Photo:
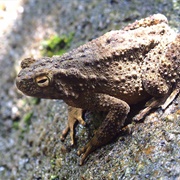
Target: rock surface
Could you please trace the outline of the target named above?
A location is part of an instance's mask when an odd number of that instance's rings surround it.
[[[1,41],[0,50],[0,74],[1,78],[0,85],[1,89],[0,98],[0,179],[89,179],[176,179],[180,178],[180,97],[177,97],[175,101],[163,112],[160,108],[152,113],[143,121],[139,123],[133,123],[129,125],[130,132],[121,133],[119,137],[112,143],[98,150],[91,155],[85,165],[81,167],[77,166],[79,158],[76,153],[77,149],[83,145],[92,135],[93,125],[86,128],[77,125],[76,132],[79,136],[77,140],[77,146],[71,148],[69,143],[69,136],[66,144],[60,142],[61,131],[65,127],[67,114],[66,106],[62,101],[40,100],[32,98],[28,98],[19,93],[14,85],[14,81],[19,68],[20,60],[28,56],[40,57],[41,42],[45,39],[56,34],[60,35],[74,33],[74,38],[71,44],[71,48],[74,48],[113,29],[119,29],[136,19],[140,19],[151,14],[160,13],[164,14],[169,20],[170,25],[180,31],[180,5],[178,1],[145,1],[135,0],[134,2],[113,0],[99,1],[94,0],[90,1],[75,0],[67,3],[67,0],[60,1],[56,0],[51,1],[25,0],[12,3],[12,1],[0,2],[0,24],[2,28],[0,36]],[[89,125],[92,120],[92,113],[87,112],[84,117]],[[102,115],[93,115],[98,119]]]

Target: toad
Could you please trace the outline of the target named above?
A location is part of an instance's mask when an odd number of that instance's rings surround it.
[[[134,22],[121,30],[113,30],[96,39],[93,40],[61,56],[45,57],[36,60],[32,58],[24,59],[21,64],[22,69],[16,79],[16,84],[19,90],[29,96],[51,99],[63,99],[69,105],[68,112],[68,123],[66,128],[62,134],[61,139],[64,140],[69,131],[70,132],[71,144],[74,144],[74,125],[77,120],[81,125],[85,125],[82,115],[83,110],[100,111],[105,111],[107,114],[104,120],[90,141],[82,148],[77,152],[81,156],[80,164],[82,165],[85,160],[90,153],[100,147],[112,141],[123,127],[130,109],[130,105],[147,100],[151,98],[151,101],[146,108],[139,113],[135,118],[137,120],[144,118],[149,111],[153,108],[159,107],[161,104],[164,109],[168,106],[179,92],[180,88],[180,34],[176,33],[173,29],[169,27],[167,19],[164,15],[156,14],[149,17]]]

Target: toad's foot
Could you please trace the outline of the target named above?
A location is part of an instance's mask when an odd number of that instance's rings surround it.
[[[163,110],[167,108],[172,102],[175,98],[180,92],[180,89],[175,89],[166,100],[164,104],[162,105],[161,106]]]
[[[90,154],[95,150],[98,148],[96,147],[102,146],[99,144],[101,144],[98,139],[97,137],[99,136],[95,135],[85,146],[79,149],[77,153],[79,157],[80,156],[82,155],[82,157],[81,157],[79,165],[83,165],[83,164],[85,160],[88,156]],[[127,126],[124,127],[120,130],[124,132],[127,131],[125,132],[129,131],[129,127]]]
[[[97,148],[96,146],[99,144],[98,139],[97,141],[96,137],[93,137],[90,142],[85,145],[84,147],[77,151],[79,152],[77,152],[78,156],[82,155],[82,157],[81,157],[79,165],[83,165],[83,163],[87,156]]]
[[[161,98],[153,98],[149,101],[146,104],[147,107],[144,109],[132,119],[135,121],[139,121],[143,119],[147,114],[149,114],[152,109],[157,108],[160,106],[161,106],[163,110],[167,108],[172,102],[179,93],[180,91],[179,89],[175,89],[172,93],[171,91],[171,94],[169,94]]]
[[[68,123],[66,127],[63,131],[61,136],[61,140],[64,141],[69,131],[70,131],[71,145],[74,145],[74,126],[77,121],[84,126],[85,126],[86,123],[85,122],[82,118],[82,114],[83,110],[82,109],[69,106],[68,109]]]
[[[146,103],[146,106],[148,107],[145,108],[136,115],[133,119],[135,121],[139,121],[143,119],[147,114],[149,114],[152,109],[156,108],[161,105],[162,101],[163,100],[164,100],[164,98],[162,99],[158,99],[152,98],[151,100]]]

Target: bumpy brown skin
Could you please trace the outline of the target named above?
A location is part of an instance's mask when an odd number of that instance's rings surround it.
[[[86,146],[78,151],[79,155],[83,154],[80,164],[83,164],[84,160],[91,152],[99,147],[108,143],[115,137],[123,126],[130,109],[129,105],[137,103],[150,97],[154,98],[149,106],[136,116],[137,120],[143,118],[151,109],[160,105],[168,98],[171,93],[176,94],[179,92],[180,68],[180,34],[175,33],[168,25],[166,17],[160,14],[157,14],[135,22],[124,28],[123,30],[111,31],[96,39],[86,44],[59,57],[55,56],[51,58],[42,58],[38,60],[31,59],[25,59],[22,63],[22,68],[16,80],[17,87],[26,95],[42,98],[59,99],[63,99],[69,106],[69,114],[67,127],[63,132],[61,139],[64,140],[69,130],[71,135],[72,145],[74,142],[74,122],[79,121],[82,125],[86,124],[82,118],[82,109],[108,112],[106,117],[94,136]],[[174,99],[169,97],[167,105]]]

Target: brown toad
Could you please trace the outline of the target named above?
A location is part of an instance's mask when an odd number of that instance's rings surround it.
[[[116,137],[118,133],[123,126],[130,109],[129,105],[138,103],[143,100],[147,100],[151,97],[153,99],[147,108],[146,108],[136,116],[137,120],[141,119],[153,108],[157,107],[165,102],[164,108],[172,101],[175,95],[179,93],[180,85],[180,35],[173,31],[168,25],[166,17],[160,14],[157,14],[137,21],[121,30],[111,31],[96,39],[83,45],[78,48],[67,53],[62,56],[55,56],[51,58],[47,57],[36,60],[31,58],[23,60],[21,64],[22,69],[19,74],[16,80],[17,87],[26,95],[42,98],[55,99],[63,99],[69,106],[68,124],[66,129],[62,132],[62,141],[70,129],[71,143],[74,144],[74,125],[76,121],[84,125],[85,123],[82,117],[82,109],[96,111],[107,111],[107,116],[93,137],[83,148],[78,151],[78,154],[82,156],[80,163],[81,165],[87,156],[93,151],[99,147],[106,144]]]

